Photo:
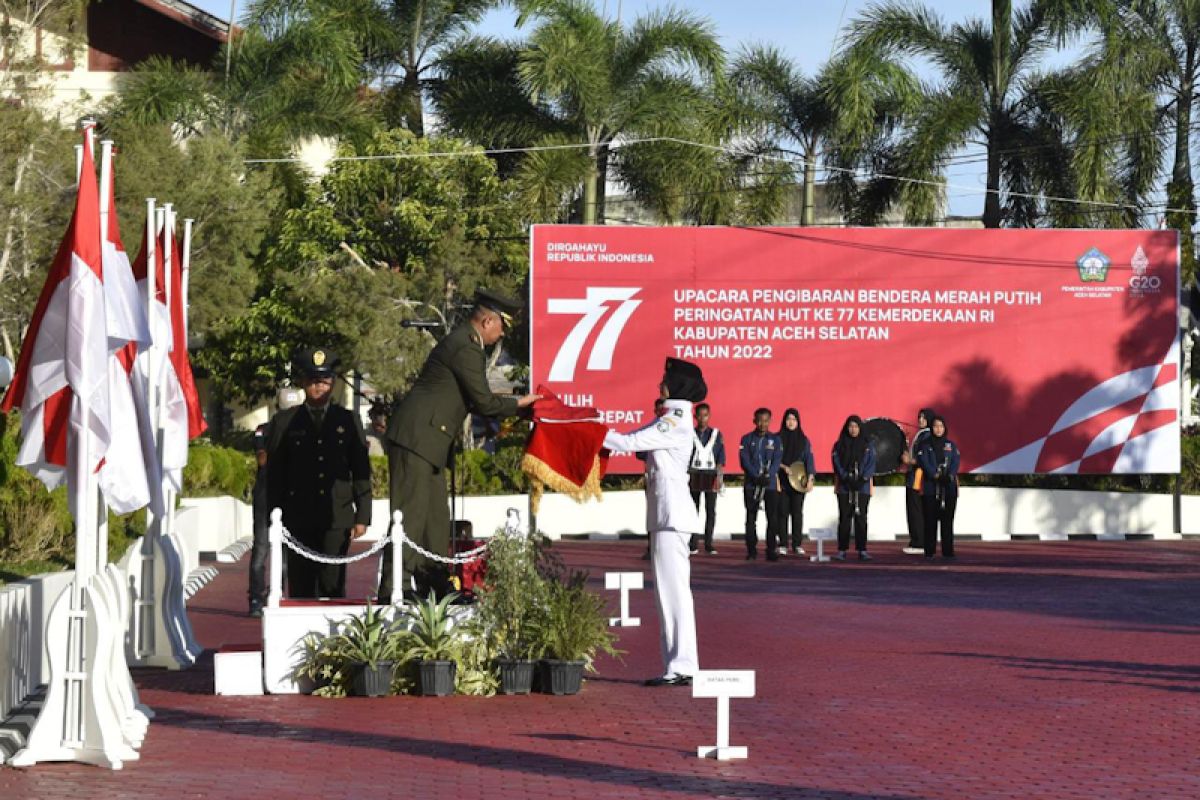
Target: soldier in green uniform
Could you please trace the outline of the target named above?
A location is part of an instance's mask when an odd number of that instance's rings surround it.
[[[390,508],[402,510],[404,531],[407,538],[438,555],[448,554],[450,521],[445,477],[454,442],[469,412],[494,417],[510,417],[539,398],[537,394],[518,398],[493,394],[487,382],[485,349],[501,340],[519,307],[516,301],[482,289],[476,295],[469,319],[452,330],[431,352],[411,390],[393,410],[386,433],[390,478]],[[448,569],[408,549],[404,554],[403,586],[407,589],[413,576],[420,596],[431,590],[441,594],[448,590]],[[378,595],[381,603],[392,601],[391,553],[385,551]]]
[[[327,349],[309,349],[299,352],[294,364],[306,396],[303,404],[279,412],[271,419],[267,431],[267,496],[270,508],[282,508],[284,525],[297,541],[313,550],[333,557],[346,554],[351,539],[364,535],[371,519],[371,471],[361,424],[349,410],[330,402],[337,357]],[[288,596],[294,598],[345,596],[345,566],[321,564],[287,550]]]

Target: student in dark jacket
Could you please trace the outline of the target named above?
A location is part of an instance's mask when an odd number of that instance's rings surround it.
[[[867,549],[867,512],[872,491],[872,480],[875,470],[876,459],[873,447],[862,433],[862,418],[852,414],[846,421],[831,454],[835,475],[835,492],[839,506],[838,553],[834,556],[834,560],[845,561],[852,527],[859,560],[871,560]]]
[[[930,436],[925,439],[916,456],[917,462],[922,471],[920,490],[922,498],[925,529],[924,534],[924,553],[926,559],[933,559],[936,550],[938,530],[940,526],[943,558],[954,559],[954,519],[958,494],[958,474],[960,455],[957,446],[949,439],[945,419],[935,414],[931,421]]]
[[[789,550],[789,527],[790,531],[790,551],[796,555],[804,555],[802,544],[803,526],[803,508],[806,495],[812,488],[814,480],[814,460],[810,441],[803,430],[798,410],[794,408],[787,408],[778,435],[782,444],[782,455],[779,477],[780,493],[778,508],[777,528],[780,552]],[[803,464],[805,475],[800,490],[794,489],[791,482],[790,467],[797,462]]]
[[[778,476],[781,460],[782,447],[778,437],[769,431],[771,412],[768,408],[758,408],[754,415],[755,429],[741,438],[739,449],[739,462],[744,474],[744,500],[746,511],[745,537],[748,560],[756,559],[758,540],[756,526],[759,507],[764,507],[767,524],[767,560],[777,560],[775,532],[779,483]]]
[[[916,463],[916,454],[929,435],[929,426],[935,412],[929,408],[922,408],[918,413],[917,421],[918,429],[913,436],[909,447],[902,455],[902,462],[907,465],[906,478],[906,517],[909,541],[903,552],[910,554],[919,554],[923,552],[924,534],[923,503],[919,489],[914,488],[914,482],[921,471]]]

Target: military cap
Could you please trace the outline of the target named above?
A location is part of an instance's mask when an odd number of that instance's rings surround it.
[[[481,288],[476,291],[474,299],[474,306],[495,312],[499,315],[506,326],[510,326],[513,322],[513,318],[521,309],[520,303],[514,299],[487,289]]]
[[[294,360],[294,366],[299,373],[309,378],[324,378],[333,377],[340,360],[330,349],[317,347],[319,348],[306,348],[299,351]]]

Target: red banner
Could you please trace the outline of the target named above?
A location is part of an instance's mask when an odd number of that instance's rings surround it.
[[[535,226],[531,244],[532,385],[544,383],[569,403],[598,407],[611,427],[628,430],[648,421],[666,355],[696,361],[706,373],[713,424],[725,433],[729,472],[737,472],[737,440],[751,428],[754,408],[768,406],[775,414],[774,430],[787,407],[798,407],[821,472],[830,470],[829,452],[846,416],[889,417],[911,430],[918,410],[928,405],[946,418],[950,436],[961,448],[963,470],[993,473],[1159,473],[1179,471],[1178,237],[1175,231],[753,228]],[[640,472],[640,462],[626,456],[610,461],[611,472]]]

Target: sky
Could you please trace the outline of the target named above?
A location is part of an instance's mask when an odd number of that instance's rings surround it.
[[[747,44],[765,44],[775,46],[794,61],[806,74],[815,74],[841,43],[842,33],[849,22],[874,4],[874,0],[691,0],[687,2],[675,2],[674,6],[711,20],[723,46],[732,53]],[[954,215],[978,215],[982,213],[984,177],[981,163],[954,165],[945,172],[948,188],[949,212]],[[992,0],[925,0],[924,5],[933,10],[947,23],[973,18],[990,19]],[[655,9],[669,5],[663,0],[593,0],[595,5],[615,18],[619,10],[622,21],[628,22]],[[477,29],[480,34],[508,38],[523,35],[514,27],[515,12],[505,7],[490,12]],[[231,0],[189,0],[194,4],[223,19],[229,18]],[[241,16],[249,4],[248,0],[236,0],[236,16]]]

